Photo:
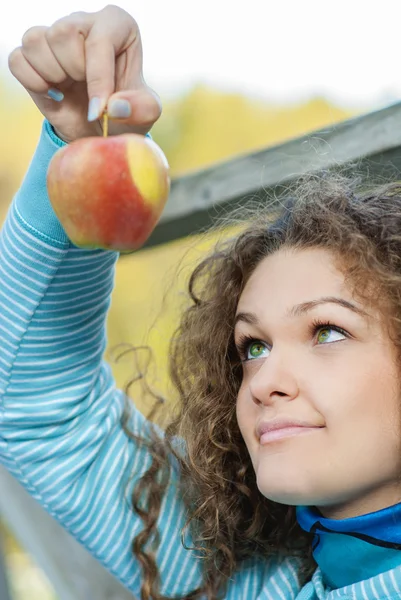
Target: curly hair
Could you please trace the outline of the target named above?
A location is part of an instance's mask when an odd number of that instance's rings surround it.
[[[305,584],[317,566],[312,555],[312,534],[304,532],[296,521],[295,508],[268,500],[259,492],[250,458],[236,421],[236,400],[242,377],[242,367],[234,344],[233,327],[237,304],[246,283],[261,260],[282,248],[324,248],[332,252],[353,291],[366,301],[377,303],[391,321],[389,329],[396,345],[401,347],[401,183],[394,183],[362,189],[359,180],[331,173],[310,176],[299,182],[286,200],[262,203],[231,215],[217,225],[223,230],[230,223],[241,228],[232,238],[223,237],[193,271],[188,284],[188,305],[171,340],[169,359],[171,380],[179,398],[178,410],[166,428],[163,439],[153,433],[151,441],[131,436],[148,447],[153,459],[152,465],[136,486],[132,496],[133,508],[143,519],[144,529],[134,540],[132,548],[143,569],[142,600],[163,600],[155,555],[145,549],[149,540],[157,540],[157,519],[168,480],[169,456],[174,455],[180,467],[180,480],[188,513],[188,521],[195,547],[202,559],[204,577],[202,585],[182,600],[193,600],[202,597],[212,600],[223,596],[227,581],[241,562],[251,557],[282,556],[301,556],[300,580]],[[176,438],[184,441],[185,453],[177,451]],[[146,509],[138,502],[146,490]]]

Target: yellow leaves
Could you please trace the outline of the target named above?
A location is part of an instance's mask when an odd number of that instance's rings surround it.
[[[222,160],[270,146],[319,128],[333,124],[351,116],[351,112],[331,105],[322,98],[316,98],[305,103],[280,106],[232,93],[219,92],[199,85],[183,98],[165,106],[162,118],[154,127],[154,136],[165,151],[174,176],[205,167]]]
[[[6,174],[10,184],[11,193],[15,192],[22,179],[31,159],[37,143],[43,117],[26,93],[12,87],[7,87],[5,83],[0,81],[0,129],[1,133],[0,140],[0,171],[2,175]],[[4,197],[2,192],[1,197]]]

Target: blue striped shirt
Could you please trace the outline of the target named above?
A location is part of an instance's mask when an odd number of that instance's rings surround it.
[[[124,393],[116,388],[110,368],[103,358],[106,343],[105,322],[112,292],[117,252],[76,249],[68,240],[50,205],[46,189],[46,173],[49,160],[62,144],[45,121],[38,148],[25,178],[11,205],[1,232],[0,245],[0,461],[22,483],[29,493],[135,595],[140,594],[141,570],[131,551],[132,538],[142,529],[142,521],[132,511],[129,500],[132,487],[149,465],[150,457],[124,434],[120,423],[124,402]],[[393,600],[401,598],[401,567],[362,582],[334,590],[325,587],[319,567],[309,582],[301,588],[297,574],[298,558],[269,559],[244,562],[229,582],[226,595],[226,600]],[[178,492],[176,473],[170,482],[159,517],[160,543],[157,558],[162,584],[161,592],[167,596],[184,595],[200,585],[202,573],[199,562],[194,553],[181,545],[180,532],[185,522],[185,509]],[[148,426],[140,412],[134,410],[130,427],[138,433]]]

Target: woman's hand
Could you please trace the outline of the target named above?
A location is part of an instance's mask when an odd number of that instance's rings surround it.
[[[133,132],[146,134],[161,114],[161,103],[157,94],[145,84],[142,72],[142,47],[139,29],[135,20],[125,11],[117,6],[110,5],[95,13],[76,12],[57,21],[51,27],[37,26],[28,29],[23,37],[21,46],[13,50],[9,57],[9,67],[11,72],[26,89],[43,115],[53,126],[59,136],[67,142],[84,137],[102,134],[102,115],[106,108],[110,117],[109,130],[111,135]],[[51,97],[59,92],[59,101],[49,97],[49,88]]]

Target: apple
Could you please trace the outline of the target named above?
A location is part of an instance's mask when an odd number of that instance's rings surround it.
[[[151,139],[138,134],[124,134],[108,137],[90,137],[77,140],[57,151],[50,162],[47,174],[47,184],[48,194],[55,213],[72,243],[78,247],[108,249],[124,252],[128,252],[140,248],[146,241],[158,222],[168,197],[170,186],[169,167],[166,157],[158,145]]]

